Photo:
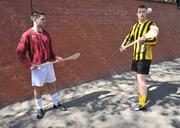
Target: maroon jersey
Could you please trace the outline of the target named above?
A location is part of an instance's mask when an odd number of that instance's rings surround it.
[[[41,33],[34,31],[32,28],[23,33],[23,35],[21,37],[19,44],[16,51],[18,56],[20,60],[25,66],[25,67],[29,68],[33,65],[31,64],[41,64],[47,61],[52,61],[56,59],[55,55],[52,50],[51,40],[50,36],[47,32],[43,30],[43,32]],[[29,54],[29,60],[26,56],[26,52],[30,53]]]

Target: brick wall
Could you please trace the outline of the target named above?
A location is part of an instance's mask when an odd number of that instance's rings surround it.
[[[80,0],[76,1],[72,0],[58,0],[54,1],[50,0],[32,0],[33,9],[44,11],[47,15],[48,21],[47,30],[51,33],[55,53],[63,57],[66,57],[76,52],[80,52],[81,56],[78,60],[71,62],[67,62],[64,66],[59,64],[55,65],[58,89],[66,87],[78,85],[80,83],[97,79],[111,74],[120,73],[129,70],[131,59],[131,52],[130,48],[125,54],[120,54],[118,48],[131,27],[137,19],[135,14],[137,6],[141,3],[153,8],[153,12],[150,16],[150,19],[157,23],[160,29],[160,33],[158,41],[158,45],[154,48],[154,62],[156,62],[180,56],[179,44],[180,36],[178,35],[180,32],[180,26],[178,17],[180,17],[180,10],[176,9],[175,5],[146,2],[138,0],[91,0]],[[0,43],[1,41],[0,50],[1,55],[0,58],[0,106],[2,106],[16,102],[25,100],[33,97],[33,93],[30,80],[30,71],[24,68],[17,58],[15,52],[21,34],[31,26],[31,22],[29,17],[31,8],[30,7],[30,0],[24,0],[21,1],[17,0],[0,0],[0,6],[1,10],[0,15],[1,18],[0,23]]]

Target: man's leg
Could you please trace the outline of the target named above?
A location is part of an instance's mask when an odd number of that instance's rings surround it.
[[[139,103],[143,108],[146,104],[147,94],[148,89],[147,84],[145,79],[145,75],[141,74],[137,74],[138,85],[139,91]]]
[[[147,85],[145,80],[145,76],[142,74],[137,74],[138,89],[139,93],[139,99],[138,104],[135,105],[129,108],[132,110],[135,111],[145,110],[146,106],[147,92],[148,90]]]
[[[48,83],[47,85],[48,91],[51,96],[53,103],[53,104],[57,106],[58,104],[58,95],[56,90],[56,86],[55,82],[51,83]]]
[[[49,92],[49,93],[51,96],[54,106],[52,106],[56,109],[59,109],[63,111],[64,111],[68,110],[64,107],[66,106],[63,106],[63,105],[59,103],[57,90],[56,89],[56,84],[54,81],[53,83],[49,83],[47,84]]]
[[[36,102],[37,106],[38,109],[42,109],[42,104],[41,91],[40,87],[33,87],[34,91],[34,98]]]
[[[41,96],[42,94],[41,87],[34,87],[36,86],[33,87],[34,91],[34,98],[36,102],[38,110],[37,113],[37,118],[40,119],[44,116],[44,112],[42,108],[42,100]]]
[[[146,81],[145,76],[144,74],[137,74],[137,79],[138,83],[139,93],[141,95],[147,95],[147,85]]]
[[[139,103],[134,106],[133,105],[130,109],[134,111],[144,110],[146,106],[147,103],[146,102],[148,89],[145,77],[145,73],[147,76],[149,73],[151,62],[151,60],[146,60],[144,61],[133,61],[132,66],[132,70],[136,72],[137,72],[136,77],[138,85],[139,99]]]

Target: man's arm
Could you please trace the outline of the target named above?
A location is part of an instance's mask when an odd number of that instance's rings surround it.
[[[133,34],[133,30],[135,26],[135,24],[131,29],[129,33],[124,40],[119,49],[121,53],[122,52],[125,50],[127,50],[123,47],[129,44],[134,38]]]
[[[19,59],[24,65],[25,67],[29,68],[33,65],[32,64],[28,59],[26,56],[26,53],[29,47],[29,41],[27,35],[23,34],[25,35],[22,35],[22,36],[19,43],[17,48],[16,51],[17,55]]]
[[[147,45],[154,46],[157,44],[157,37],[153,37],[145,39],[144,40],[143,44]],[[150,26],[151,29],[152,26],[156,26],[157,27],[154,23]]]

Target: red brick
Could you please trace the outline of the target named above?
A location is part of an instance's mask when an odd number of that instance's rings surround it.
[[[46,28],[50,33],[52,37],[54,51],[63,57],[66,57],[76,52],[80,52],[81,56],[78,60],[71,62],[67,62],[64,67],[60,65],[55,65],[58,89],[97,79],[111,74],[120,73],[130,69],[131,55],[130,49],[125,54],[120,54],[118,49],[124,38],[129,31],[131,26],[138,20],[135,15],[137,6],[143,4],[147,5],[153,9],[153,13],[150,15],[152,20],[156,22],[160,29],[160,33],[158,41],[158,45],[154,48],[154,61],[160,61],[175,57],[179,57],[180,53],[179,46],[180,34],[180,11],[178,11],[174,5],[154,3],[128,0],[124,1],[110,0],[105,0],[101,1],[95,0],[62,1],[41,0],[33,0],[33,10],[40,10],[45,12],[48,19],[48,24]],[[31,27],[30,14],[31,13],[29,0],[15,0],[11,1],[0,1],[0,6],[1,10],[0,17],[1,17],[0,24],[0,43],[1,41],[0,50],[1,55],[0,58],[0,106],[1,106],[28,99],[33,97],[32,89],[30,79],[30,74],[29,70],[25,69],[18,59],[17,59],[15,51],[22,33],[30,27]]]

